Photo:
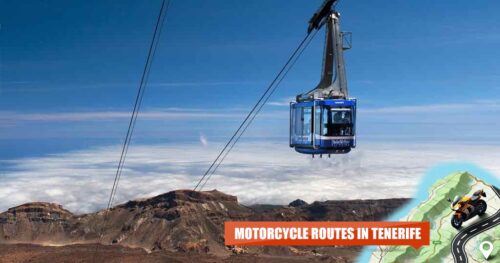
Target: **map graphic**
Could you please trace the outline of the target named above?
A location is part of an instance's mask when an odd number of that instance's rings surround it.
[[[430,244],[417,250],[409,246],[381,246],[365,250],[358,262],[461,262],[500,262],[500,191],[497,178],[493,177],[476,167],[470,166],[450,172],[452,165],[445,168],[441,167],[431,172],[432,176],[426,175],[427,182],[419,192],[417,198],[405,209],[388,220],[391,221],[427,221],[431,222]],[[475,216],[464,222],[460,229],[456,229],[450,224],[454,212],[448,199],[452,199],[456,196],[472,195],[476,190],[482,190],[487,194],[483,199],[487,204],[486,214],[479,216]],[[495,246],[487,261],[479,249],[479,245],[484,241],[490,241]]]

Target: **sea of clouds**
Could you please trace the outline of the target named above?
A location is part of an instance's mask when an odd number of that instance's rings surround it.
[[[421,178],[430,167],[439,163],[453,161],[464,161],[476,163],[496,175],[500,175],[500,145],[493,145],[415,144],[393,143],[363,143],[349,154],[320,159],[296,153],[284,143],[262,141],[239,143],[202,190],[216,189],[237,196],[242,203],[258,203],[287,204],[298,197],[306,201],[338,199],[364,199],[410,197],[414,194]],[[42,156],[2,161],[6,169],[0,173],[0,211],[28,202],[39,201],[59,203],[74,213],[93,212],[106,206],[116,169],[120,146],[115,145]],[[115,204],[134,199],[154,196],[175,189],[192,189],[218,153],[223,143],[207,143],[205,138],[205,143],[193,144],[131,145],[119,186]]]

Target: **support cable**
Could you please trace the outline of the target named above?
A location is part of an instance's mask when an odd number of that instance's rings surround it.
[[[226,144],[217,157],[206,171],[193,190],[195,191],[199,188],[201,190],[211,176],[220,165],[230,151],[234,146],[241,136],[251,123],[273,93],[299,57],[314,37],[314,36],[317,31],[314,31],[314,34],[308,33],[300,43],[282,68],[253,107],[252,109]],[[209,176],[205,181],[208,174]],[[202,186],[201,184],[205,180]]]
[[[162,29],[163,23],[165,19],[170,1],[166,0],[163,0],[155,28],[152,40],[150,44],[149,50],[140,83],[131,117],[128,128],[117,169],[111,193],[108,202],[107,209],[110,209],[115,199],[124,164],[125,162],[131,140],[139,112],[149,76],[150,70],[159,41]]]
[[[152,63],[160,39],[161,33],[170,2],[170,0],[162,0],[161,8],[155,25],[153,37],[149,46],[149,50],[143,70],[132,113],[121,152],[120,157],[112,187],[104,215],[104,224],[106,224],[108,212],[112,206],[114,202],[122,172],[135,126],[142,102],[147,84]],[[97,253],[98,247],[103,236],[102,230],[97,241],[94,256],[94,262]]]
[[[314,38],[317,31],[314,31],[309,39],[304,46],[296,56],[290,65],[273,88],[271,90],[267,96],[264,100],[260,105],[257,110],[252,116],[246,124],[243,130],[238,134],[236,138],[233,142],[228,150],[227,150],[222,158],[212,170],[211,172],[199,189],[201,192],[208,181],[226,158],[236,144],[259,113],[266,104],[270,97],[271,97],[292,68],[310,43]]]

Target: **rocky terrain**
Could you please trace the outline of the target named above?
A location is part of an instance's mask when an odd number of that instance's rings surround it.
[[[326,247],[322,248],[306,247],[228,247],[224,246],[223,222],[229,220],[306,221],[348,221],[381,220],[407,201],[406,199],[330,201],[307,203],[297,199],[288,206],[264,205],[245,206],[238,203],[237,197],[225,194],[216,190],[200,192],[188,190],[178,190],[147,199],[130,201],[107,211],[103,210],[92,214],[75,215],[56,204],[46,203],[30,203],[11,208],[0,214],[0,261],[5,261],[8,255],[13,258],[10,262],[22,261],[25,251],[33,251],[29,256],[43,255],[49,263],[52,255],[56,258],[81,251],[79,258],[84,262],[97,243],[101,244],[101,248],[102,257],[115,253],[131,258],[131,263],[137,257],[146,262],[162,262],[166,257],[172,260],[190,261],[189,257],[201,257],[196,261],[205,262],[237,262],[273,262],[289,262],[293,259],[348,262],[353,260],[358,251],[357,248]]]

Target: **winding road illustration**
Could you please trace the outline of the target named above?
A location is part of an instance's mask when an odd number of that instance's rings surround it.
[[[495,214],[463,229],[456,235],[452,242],[452,253],[455,262],[460,263],[467,263],[468,261],[466,253],[464,249],[466,243],[473,237],[477,235],[482,232],[492,228],[500,224],[500,209]],[[494,186],[492,188],[498,197],[500,198],[500,189]]]

